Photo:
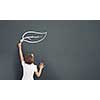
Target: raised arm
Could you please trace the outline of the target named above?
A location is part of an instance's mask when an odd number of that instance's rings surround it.
[[[21,62],[25,60],[24,59],[22,49],[22,43],[18,43],[18,46],[20,59]]]
[[[44,67],[44,63],[40,63],[39,66],[39,71],[35,72],[36,76],[39,77],[41,76],[42,71]]]

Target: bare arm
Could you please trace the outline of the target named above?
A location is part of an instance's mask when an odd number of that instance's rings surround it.
[[[18,43],[18,46],[20,59],[21,62],[25,60],[24,59],[22,49],[22,43]]]
[[[42,71],[44,67],[44,63],[40,63],[39,68],[40,66],[39,71],[35,72],[36,76],[39,77],[41,76]]]

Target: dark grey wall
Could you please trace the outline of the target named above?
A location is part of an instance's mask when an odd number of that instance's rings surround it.
[[[23,32],[30,30],[41,31],[47,31],[48,35],[46,39],[42,42],[37,44],[30,44],[24,43],[23,45],[24,53],[30,53],[34,51],[36,57],[36,61],[37,65],[43,58],[45,60],[46,66],[41,77],[38,79],[48,79],[46,80],[53,79],[67,79],[65,80],[74,79],[100,79],[100,21],[63,21],[65,20],[59,21],[50,21],[52,20],[46,21],[39,21],[33,20],[35,21],[0,21],[0,79],[11,79],[9,80],[16,79],[21,79],[22,75],[22,67],[21,67],[18,55],[17,43],[20,39]]]

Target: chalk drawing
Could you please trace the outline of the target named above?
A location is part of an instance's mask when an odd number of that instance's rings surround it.
[[[27,32],[23,33],[22,37],[21,39],[20,42],[34,43],[35,44],[36,43],[42,42],[46,37],[47,36],[47,32],[36,32],[36,31],[27,31]],[[32,39],[36,39],[36,40],[32,40]],[[29,34],[31,34],[30,36]],[[29,35],[29,36],[28,35]]]

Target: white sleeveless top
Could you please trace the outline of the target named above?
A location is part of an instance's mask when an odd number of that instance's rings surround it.
[[[34,63],[30,64],[26,64],[25,61],[22,61],[23,71],[23,75],[22,80],[34,80],[33,75],[34,77],[34,72],[37,72],[37,65],[32,64]]]

